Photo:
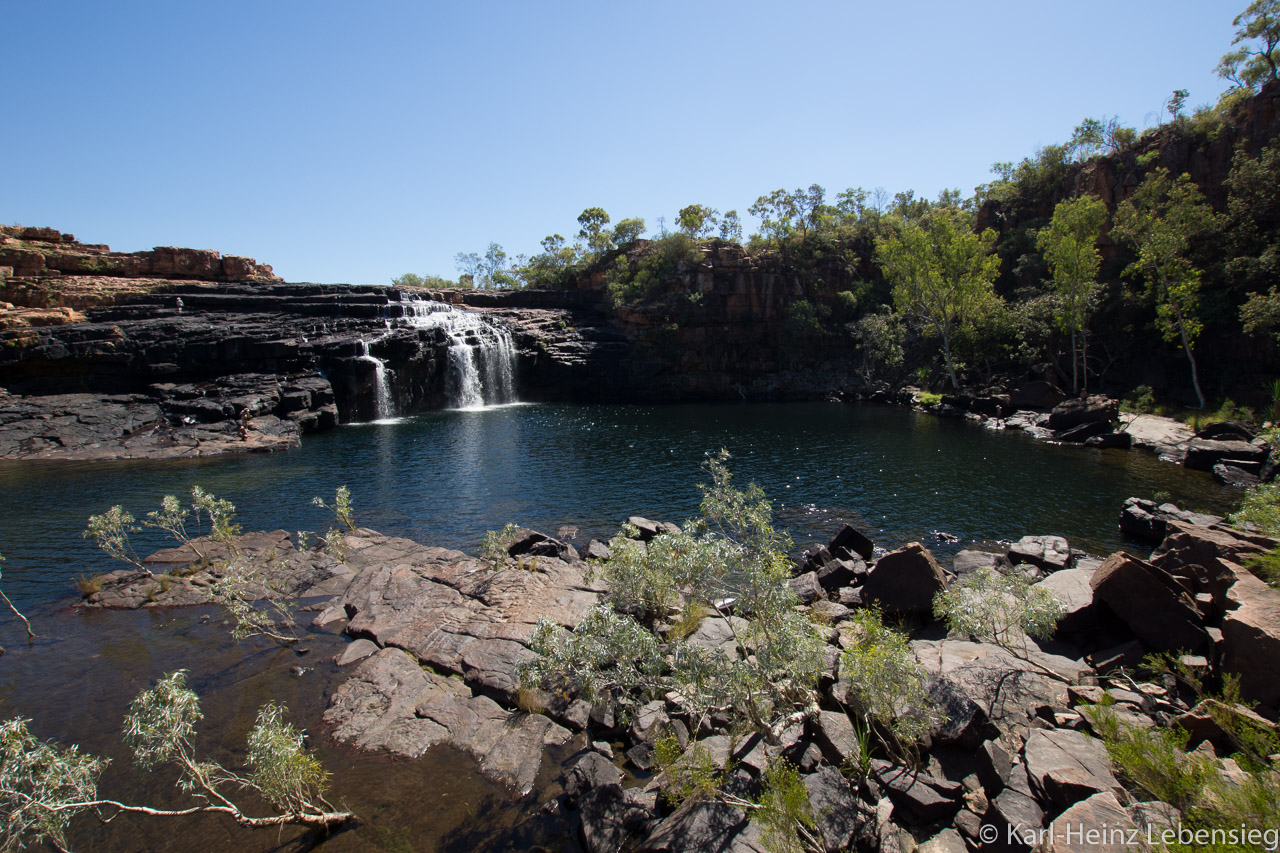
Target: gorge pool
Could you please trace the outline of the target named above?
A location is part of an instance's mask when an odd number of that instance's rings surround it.
[[[333,799],[356,810],[367,822],[324,843],[324,850],[521,849],[536,844],[571,846],[559,818],[542,811],[538,793],[520,803],[474,774],[463,756],[433,753],[414,763],[359,756],[326,743],[319,721],[327,695],[342,679],[329,661],[343,638],[318,632],[306,638],[305,657],[253,641],[234,644],[212,608],[106,614],[73,612],[74,578],[116,568],[81,535],[87,516],[119,503],[140,517],[166,494],[186,494],[196,484],[235,503],[244,529],[324,530],[330,518],[310,500],[348,485],[360,525],[474,553],[485,531],[512,521],[553,534],[564,524],[579,528],[575,543],[610,536],[629,514],[680,522],[697,512],[703,454],[727,447],[736,479],[760,483],[799,549],[826,540],[845,521],[887,549],[918,539],[942,556],[972,544],[1050,533],[1065,535],[1074,547],[1102,555],[1123,546],[1116,523],[1124,498],[1164,493],[1184,507],[1225,513],[1239,497],[1203,474],[1160,462],[1148,453],[1062,447],[897,408],[830,404],[619,406],[541,404],[431,413],[394,421],[354,425],[306,438],[300,450],[271,455],[171,462],[27,463],[0,466],[0,552],[5,555],[3,587],[42,636],[29,646],[13,619],[0,624],[0,717],[27,716],[35,732],[117,757],[102,789],[125,799],[156,801],[170,796],[172,778],[130,770],[118,741],[119,722],[131,697],[166,671],[187,666],[206,708],[203,745],[231,763],[258,706],[269,698],[284,698],[334,774]],[[82,817],[75,839],[78,850],[292,849],[298,834],[246,833],[212,817],[179,820],[124,819],[103,828]],[[142,554],[163,542],[138,538]]]

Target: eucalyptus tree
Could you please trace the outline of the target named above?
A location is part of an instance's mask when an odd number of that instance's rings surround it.
[[[727,211],[721,218],[719,225],[719,236],[724,240],[735,243],[741,243],[743,236],[743,231],[739,216],[736,209]]]
[[[1053,277],[1052,282],[1058,310],[1056,318],[1060,327],[1071,334],[1072,354],[1072,393],[1080,391],[1080,373],[1086,392],[1088,385],[1087,349],[1087,326],[1098,288],[1097,275],[1102,260],[1096,244],[1107,215],[1105,203],[1096,196],[1087,195],[1058,203],[1050,224],[1037,235],[1037,246],[1043,254]]]
[[[698,204],[692,204],[681,209],[677,215],[677,222],[680,230],[692,239],[698,239],[710,235],[717,225],[719,220],[719,214],[717,210]]]
[[[614,233],[605,227],[610,223],[609,214],[603,209],[599,207],[591,207],[586,209],[578,216],[577,220],[580,226],[579,238],[584,241],[589,252],[598,257],[614,247]]]
[[[960,388],[952,355],[952,340],[956,331],[997,299],[992,286],[1001,262],[992,253],[996,235],[990,229],[975,234],[972,213],[952,206],[933,206],[916,219],[902,219],[899,215],[892,233],[876,239],[876,258],[886,279],[892,284],[894,305],[899,312],[917,318],[928,330],[939,334],[952,388],[958,392]]]
[[[1133,248],[1137,256],[1125,273],[1143,278],[1155,302],[1157,326],[1166,341],[1179,341],[1190,364],[1192,383],[1200,409],[1205,407],[1205,399],[1199,380],[1194,345],[1202,326],[1199,314],[1201,271],[1189,258],[1193,242],[1217,230],[1219,219],[1186,173],[1173,179],[1164,168],[1149,173],[1130,198],[1120,204],[1116,212],[1113,233]]]
[[[1219,76],[1232,82],[1237,88],[1256,91],[1267,80],[1280,78],[1280,0],[1254,0],[1233,22],[1236,27],[1236,34],[1231,44],[1241,46],[1223,56],[1217,68]]]

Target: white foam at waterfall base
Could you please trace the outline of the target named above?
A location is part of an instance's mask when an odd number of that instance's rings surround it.
[[[440,329],[449,340],[446,391],[449,409],[474,410],[516,403],[515,382],[516,350],[511,336],[507,330],[476,313],[459,310],[446,304],[427,300],[413,299],[403,303],[405,321],[411,326],[424,329]]]

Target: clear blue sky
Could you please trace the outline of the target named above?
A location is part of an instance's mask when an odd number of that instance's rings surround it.
[[[1115,115],[1139,129],[1151,123],[1174,88],[1190,89],[1190,104],[1212,103],[1224,87],[1212,71],[1233,36],[1232,20],[1248,0],[1086,0],[765,2],[447,2],[120,2],[0,0],[5,76],[1,143],[0,222],[47,225],[126,251],[174,244],[257,257],[291,281],[383,283],[406,271],[456,276],[453,255],[500,242],[510,254],[535,252],[547,233],[575,234],[580,210],[600,205],[614,217],[643,216],[650,228],[691,202],[742,213],[765,191],[820,183],[832,194],[852,185],[935,196],[943,188],[971,189],[988,180],[991,163],[1030,156],[1041,145],[1065,141],[1083,116]]]

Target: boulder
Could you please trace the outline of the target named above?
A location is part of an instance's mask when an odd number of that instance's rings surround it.
[[[581,836],[585,853],[613,853],[626,847],[653,816],[651,811],[637,803],[629,791],[624,791],[620,784],[604,784],[585,791],[579,799],[578,806],[581,824]]]
[[[1280,593],[1246,571],[1240,569],[1237,581],[1227,590],[1227,613],[1221,625],[1224,647],[1223,670],[1240,676],[1241,696],[1247,700],[1260,702],[1273,709],[1280,709]]]
[[[1043,380],[1036,380],[1022,383],[1010,395],[1010,405],[1016,409],[1050,409],[1056,406],[1065,399],[1065,394],[1053,384]]]
[[[1254,428],[1243,422],[1230,420],[1212,423],[1197,432],[1195,438],[1203,440],[1227,440],[1247,442],[1251,442],[1256,434]]]
[[[857,762],[861,756],[861,748],[856,731],[847,714],[842,711],[821,710],[809,720],[813,738],[828,760],[835,766],[842,766],[849,762]]]
[[[583,559],[590,560],[608,560],[611,555],[609,547],[604,543],[595,539],[591,539],[580,554]]]
[[[1099,449],[1129,449],[1132,445],[1132,435],[1125,431],[1099,433],[1084,440],[1084,446]]]
[[[851,559],[832,559],[820,568],[817,572],[818,581],[824,590],[828,592],[834,592],[839,589],[859,582],[866,577],[867,570],[866,563],[859,558]]]
[[[1212,467],[1212,473],[1215,480],[1223,485],[1234,488],[1246,488],[1259,484],[1261,480],[1257,473],[1251,472],[1228,462],[1219,462]]]
[[[1066,686],[1060,680],[1037,673],[1028,663],[1009,651],[993,644],[947,639],[943,640],[913,640],[910,645],[923,669],[932,677],[944,677],[954,684],[994,722],[1002,727],[1025,724],[1025,719],[1039,707],[1046,705],[1066,705]],[[1033,648],[1028,652],[1037,667],[1044,667],[1069,681],[1077,681],[1090,667],[1067,658],[1038,651]]]
[[[1045,802],[1049,802],[1060,808],[1064,808],[1102,791],[1123,794],[1123,789],[1112,771],[1105,744],[1079,731],[1057,729],[1053,730],[1034,729],[1030,732],[1024,750],[1024,758],[1028,776],[1033,788]]]
[[[982,744],[976,754],[976,774],[988,798],[995,798],[1007,785],[1013,765],[1012,755],[997,740],[988,740]]]
[[[1189,469],[1207,471],[1211,471],[1213,466],[1221,462],[1235,460],[1261,465],[1266,459],[1268,451],[1265,447],[1260,447],[1245,441],[1231,440],[1208,440],[1197,438],[1188,443],[1184,464]]]
[[[1156,505],[1154,501],[1131,497],[1124,502],[1119,523],[1121,531],[1128,537],[1148,544],[1158,544],[1163,541],[1168,531],[1168,522],[1175,521],[1194,526],[1213,527],[1224,520],[1221,516],[1183,510],[1171,503]]]
[[[1199,612],[1191,598],[1167,573],[1154,566],[1122,552],[1117,552],[1109,557],[1094,574],[1090,582],[1096,599],[1102,602],[1127,624],[1137,638],[1152,651],[1179,650],[1196,651],[1207,645],[1207,639]]]
[[[929,732],[932,744],[955,745],[967,748],[975,748],[987,738],[998,734],[984,710],[961,688],[947,678],[934,678],[928,686],[928,699],[931,706],[942,711],[943,717]]]
[[[1075,568],[1054,572],[1033,586],[1047,591],[1064,605],[1064,613],[1055,630],[1055,636],[1063,638],[1088,632],[1097,623],[1098,615],[1095,605],[1095,594],[1090,582],[1095,571],[1086,568]]]
[[[828,852],[848,849],[860,824],[866,820],[859,801],[851,789],[848,781],[835,767],[823,766],[815,773],[804,777],[804,783],[812,810],[817,817],[817,830]]]
[[[579,560],[579,555],[574,547],[560,540],[532,530],[522,528],[517,531],[513,540],[507,547],[507,552],[512,558],[525,557],[544,557],[555,558],[569,562]]]
[[[657,825],[639,847],[640,853],[685,853],[689,851],[706,851],[710,853],[745,853],[753,848],[739,839],[747,825],[746,816],[743,811],[723,803],[701,801],[697,798],[690,798]]]
[[[374,643],[366,639],[357,639],[352,642],[339,654],[334,659],[337,666],[346,666],[363,660],[379,651],[379,647]]]
[[[955,575],[964,575],[981,568],[1000,568],[1009,566],[1008,558],[1004,554],[966,549],[958,552],[953,556],[952,570]]]
[[[895,816],[901,816],[909,822],[917,824],[927,824],[950,818],[958,811],[963,801],[963,787],[959,784],[936,778],[927,773],[900,766],[875,758],[872,763],[874,776],[895,806]]]
[[[865,561],[870,561],[873,556],[874,546],[871,540],[851,526],[846,524],[833,537],[826,548],[835,557],[849,557],[856,556]]]
[[[1180,463],[1185,455],[1186,447],[1194,437],[1194,433],[1189,427],[1174,419],[1156,415],[1123,413],[1120,418],[1124,431],[1130,435],[1134,448],[1145,449],[1154,452],[1162,459]]]
[[[563,786],[566,794],[575,798],[594,788],[611,785],[621,785],[623,778],[622,772],[604,756],[594,750],[584,753],[569,764],[563,778]]]
[[[1094,421],[1084,423],[1058,431],[1055,435],[1055,440],[1066,443],[1082,444],[1093,438],[1110,433],[1110,424],[1101,422]]]
[[[627,519],[627,523],[633,526],[638,530],[641,541],[647,542],[659,535],[666,534],[678,534],[682,531],[677,525],[666,522],[658,522],[639,516],[632,516]]]
[[[1049,825],[1042,848],[1043,853],[1131,853],[1135,845],[1129,842],[1136,838],[1146,840],[1127,810],[1122,806],[1115,793],[1105,791],[1094,794],[1070,807]]]
[[[1047,572],[1055,572],[1065,568],[1070,563],[1072,552],[1067,540],[1060,536],[1047,535],[1045,536],[1025,536],[1011,546],[1008,551],[1008,559],[1015,565],[1025,563],[1033,565]]]
[[[1103,395],[1094,395],[1084,399],[1069,399],[1055,406],[1049,416],[1047,427],[1055,431],[1062,431],[1087,423],[1095,423],[1110,425],[1116,421],[1119,409],[1118,401],[1114,400]]]
[[[802,604],[810,604],[825,597],[825,591],[815,572],[807,572],[789,580],[787,584],[791,591]]]
[[[876,563],[862,589],[863,603],[879,605],[886,614],[931,614],[934,598],[938,592],[945,590],[947,585],[944,573],[931,552],[916,541],[883,556]]]

